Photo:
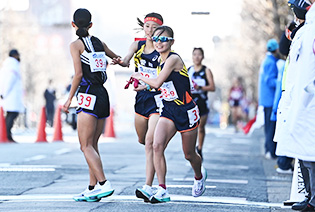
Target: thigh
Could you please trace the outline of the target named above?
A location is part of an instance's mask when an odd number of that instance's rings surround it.
[[[154,134],[154,145],[162,145],[164,148],[164,150],[171,139],[176,133],[177,131],[174,122],[171,120],[166,118],[160,117],[157,123],[156,128]]]
[[[140,115],[136,114],[135,117],[135,128],[140,141],[143,142],[145,142],[145,138],[148,128],[148,119]]]
[[[189,131],[181,133],[182,141],[182,147],[185,154],[191,153],[193,151],[194,153],[196,144],[198,128],[195,129],[190,131]]]
[[[97,118],[89,114],[82,112],[81,111],[78,115],[77,127],[79,139],[81,146],[90,145],[94,144],[93,143],[93,140],[96,132],[97,124]]]
[[[200,123],[199,128],[204,128],[206,124],[208,117],[208,115],[203,115],[205,116],[201,116],[200,119]]]
[[[158,114],[153,114],[149,117],[148,124],[148,129],[146,135],[146,142],[153,142],[154,131],[155,131],[157,123],[160,117]]]

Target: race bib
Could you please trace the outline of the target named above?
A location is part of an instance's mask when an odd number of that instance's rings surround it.
[[[153,79],[157,78],[157,70],[155,68],[151,68],[140,65],[139,64],[138,69],[139,73],[143,76],[147,78]]]
[[[106,71],[106,57],[105,52],[91,52],[93,53],[89,53],[89,57],[91,72],[95,72],[102,71],[102,72]]]
[[[187,111],[190,125],[188,126],[191,127],[200,119],[199,110],[198,106],[196,105],[195,107]]]
[[[206,86],[206,80],[204,79],[193,79],[193,81],[192,79],[193,83],[201,87],[204,86]],[[191,89],[191,92],[195,94],[198,93],[202,93],[205,91],[201,90],[196,90],[193,86],[193,89]]]
[[[178,98],[178,96],[176,90],[172,81],[168,82],[164,82],[161,87],[161,92],[163,96],[163,99],[167,101],[172,101]]]
[[[156,95],[154,96],[157,107],[159,108],[163,107],[163,101],[162,103],[163,97],[163,95],[161,94]]]
[[[96,96],[94,95],[83,93],[78,93],[77,97],[78,101],[78,107],[84,108],[89,110],[93,110],[95,105],[96,100]]]

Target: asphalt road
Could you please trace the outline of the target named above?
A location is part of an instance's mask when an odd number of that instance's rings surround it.
[[[283,211],[292,211],[288,208],[282,208],[282,202],[288,199],[290,194],[291,176],[275,173],[275,160],[266,160],[263,156],[262,142],[263,138],[262,130],[255,131],[250,137],[242,134],[235,134],[232,129],[223,130],[213,127],[208,127],[204,150],[204,166],[208,170],[207,189],[202,197],[197,198],[191,197],[191,187],[193,183],[193,172],[189,164],[184,158],[179,134],[176,135],[167,148],[166,153],[168,170],[167,175],[167,185],[171,198],[171,202],[162,204],[155,204],[145,203],[134,196],[135,189],[142,186],[145,182],[144,147],[138,143],[133,127],[126,130],[118,130],[116,139],[102,138],[99,146],[106,176],[111,182],[115,190],[114,195],[99,202],[90,203],[73,201],[71,196],[84,190],[88,183],[88,168],[79,147],[75,133],[67,129],[64,138],[65,142],[43,143],[32,143],[32,130],[17,133],[16,138],[20,143],[16,144],[0,143],[0,211],[40,212],[57,211],[55,212],[72,211],[92,212],[101,211],[170,211],[174,212],[181,211],[252,211],[256,212]],[[155,180],[154,185],[159,184]]]

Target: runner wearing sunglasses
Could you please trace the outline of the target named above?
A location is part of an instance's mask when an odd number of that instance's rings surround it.
[[[154,165],[157,174],[159,185],[158,190],[150,199],[151,203],[160,203],[170,201],[170,197],[166,188],[165,182],[166,174],[166,164],[164,152],[168,144],[177,131],[181,132],[182,146],[186,159],[190,162],[195,174],[194,184],[192,190],[192,195],[195,197],[201,196],[205,190],[205,183],[207,176],[206,170],[201,165],[201,157],[196,153],[195,148],[200,117],[198,108],[191,96],[191,89],[190,82],[187,70],[182,60],[178,54],[171,51],[171,47],[174,43],[173,34],[173,30],[169,27],[165,26],[161,26],[154,31],[152,39],[156,50],[160,53],[158,71],[158,77],[155,79],[149,79],[136,72],[131,76],[142,81],[152,88],[161,90],[163,96],[161,112],[155,131],[153,144],[154,152]]]
[[[135,126],[139,143],[144,144],[145,145],[146,163],[146,181],[144,187],[136,189],[136,196],[143,199],[148,202],[153,193],[152,186],[155,171],[153,161],[153,136],[156,125],[159,118],[159,105],[161,102],[161,92],[150,88],[143,84],[139,84],[135,90],[137,92],[135,106]],[[113,60],[113,64],[119,64],[126,67],[128,66],[131,59],[134,55],[135,69],[136,72],[149,79],[155,79],[157,76],[157,70],[159,53],[154,48],[152,38],[151,39],[153,31],[158,27],[163,24],[163,19],[161,15],[156,13],[150,13],[145,16],[144,23],[138,19],[139,25],[144,29],[146,40],[144,41],[136,41],[130,46],[128,54],[121,60],[117,58]]]
[[[79,38],[75,41],[71,43],[70,48],[72,58],[75,72],[67,101],[63,106],[63,110],[68,113],[71,102],[77,90],[78,106],[77,112],[78,114],[78,136],[82,151],[89,167],[89,172],[90,180],[88,188],[72,198],[76,201],[86,201],[91,202],[98,201],[102,198],[112,195],[114,191],[110,183],[105,176],[98,148],[98,140],[104,128],[105,118],[109,116],[109,101],[108,94],[103,85],[107,79],[106,70],[106,56],[113,58],[119,57],[108,48],[106,44],[95,37],[89,35],[89,30],[92,26],[91,15],[89,11],[85,9],[77,9],[73,16],[72,26],[74,27]]]

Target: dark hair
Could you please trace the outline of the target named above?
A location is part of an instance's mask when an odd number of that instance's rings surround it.
[[[88,10],[83,8],[80,8],[76,10],[73,16],[73,22],[78,28],[76,32],[76,36],[77,35],[80,37],[85,37],[89,35],[88,30],[89,25],[90,27],[91,21],[91,14]]]
[[[193,52],[197,50],[199,50],[204,58],[204,50],[200,47],[195,47],[193,50]]]
[[[160,36],[163,32],[167,32],[168,35],[172,38],[174,38],[174,33],[172,29],[173,28],[171,28],[167,26],[161,26],[157,27],[154,31],[152,35],[153,35],[158,31],[160,30],[161,32],[156,36]]]
[[[152,13],[147,14],[145,17],[145,18],[149,17],[153,17],[159,19],[163,24],[163,18],[160,14],[152,12]],[[138,18],[137,19],[138,23],[142,28],[144,26],[144,22]]]
[[[19,56],[19,52],[15,49],[13,49],[9,51],[9,56],[11,57],[15,56]]]

